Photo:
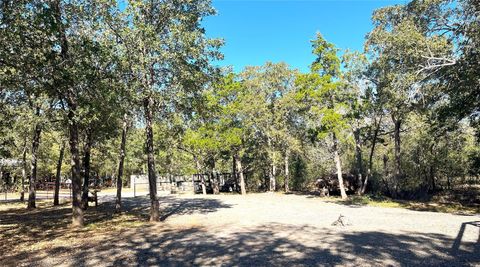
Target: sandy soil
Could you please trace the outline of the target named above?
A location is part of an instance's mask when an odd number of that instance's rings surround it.
[[[14,251],[6,252],[0,260],[0,266],[58,266],[206,266],[329,266],[333,265],[352,266],[480,266],[480,216],[465,216],[442,213],[412,211],[407,209],[341,205],[310,196],[274,194],[250,194],[244,197],[238,195],[198,196],[161,196],[162,210],[162,221],[158,223],[144,223],[127,228],[111,226],[111,230],[92,235],[92,231],[67,238],[67,242],[57,243],[53,240],[64,237],[59,235],[43,237],[52,239],[52,244],[19,253]],[[148,201],[145,197],[125,198],[126,211],[148,215]],[[0,227],[5,227],[22,218],[12,213],[0,213]],[[348,226],[331,226],[341,213],[345,218]],[[100,209],[109,210],[112,204],[109,196],[104,196]],[[29,227],[21,224],[15,227]],[[68,219],[69,213],[63,215]]]

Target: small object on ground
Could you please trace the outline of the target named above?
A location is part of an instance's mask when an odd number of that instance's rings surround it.
[[[340,214],[339,218],[331,224],[333,225],[331,226],[346,226],[351,225],[347,219],[346,217],[341,214]]]

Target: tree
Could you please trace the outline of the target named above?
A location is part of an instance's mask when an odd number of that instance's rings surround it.
[[[64,157],[65,147],[65,141],[62,140],[61,146],[59,154],[57,166],[56,170],[55,181],[54,196],[54,200],[53,204],[55,205],[59,205],[59,196],[61,177],[61,173],[62,165]]]
[[[423,63],[425,55],[436,55],[448,53],[451,47],[445,36],[437,34],[430,35],[428,29],[430,22],[439,16],[440,9],[436,5],[432,5],[427,1],[413,1],[406,5],[400,5],[383,8],[376,10],[373,16],[374,29],[368,36],[366,46],[373,59],[372,66],[372,78],[375,82],[377,91],[384,108],[388,111],[394,126],[394,176],[398,184],[404,177],[401,156],[401,129],[407,115],[420,104],[429,98],[427,89],[421,92],[420,88],[425,84],[425,74],[418,71],[418,67]]]
[[[274,63],[268,62],[264,65],[259,67],[247,67],[240,75],[243,87],[246,92],[242,104],[243,112],[245,115],[245,125],[255,131],[258,138],[258,142],[261,143],[269,160],[269,169],[268,173],[269,181],[268,185],[269,191],[275,191],[277,188],[277,168],[281,161],[282,154],[288,154],[287,150],[291,149],[289,143],[292,139],[289,134],[288,123],[288,113],[287,102],[285,96],[294,91],[294,84],[296,72],[290,69],[286,63]]]
[[[123,184],[122,180],[124,171],[124,164],[126,153],[126,145],[127,133],[129,126],[129,120],[128,115],[126,112],[124,115],[122,125],[123,123],[122,130],[120,148],[119,154],[118,169],[117,178],[117,182],[116,187],[117,185],[116,202],[115,209],[118,211],[121,207],[121,192]]]
[[[317,38],[312,43],[313,52],[316,57],[315,61],[311,64],[311,73],[298,75],[296,83],[299,88],[297,99],[300,101],[307,101],[308,103],[305,107],[306,114],[312,119],[309,126],[309,130],[314,141],[325,138],[329,136],[331,139],[331,146],[337,172],[337,178],[342,199],[347,198],[342,175],[342,166],[339,151],[339,137],[346,126],[346,120],[344,116],[347,107],[344,103],[344,93],[341,84],[338,80],[340,77],[340,60],[337,55],[337,50],[333,44],[327,42],[320,33],[317,33]]]
[[[150,221],[159,221],[159,204],[157,199],[155,162],[154,158],[153,127],[155,116],[165,117],[165,112],[176,107],[176,101],[181,94],[188,94],[190,90],[195,90],[199,87],[191,86],[197,82],[209,80],[201,77],[209,76],[212,70],[209,64],[210,59],[217,59],[220,55],[215,50],[221,45],[221,41],[206,38],[205,32],[200,23],[203,17],[214,14],[214,11],[209,2],[201,0],[191,1],[151,1],[138,0],[129,2],[125,10],[125,26],[119,33],[119,37],[128,54],[131,76],[135,77],[135,90],[137,94],[137,99],[142,103],[145,121],[145,137],[151,205]],[[156,114],[158,108],[161,112]]]

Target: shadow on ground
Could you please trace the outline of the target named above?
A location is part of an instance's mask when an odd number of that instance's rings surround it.
[[[71,221],[71,206],[69,202],[58,206],[46,206],[44,202],[38,209],[29,210],[23,207],[4,210],[0,210],[0,257],[3,252],[15,250],[17,246],[34,243],[38,240],[42,241],[49,241],[54,240],[60,237],[64,237],[85,230],[73,231],[69,228]],[[91,225],[102,224],[107,224],[115,221],[115,218],[128,213],[128,217],[121,219],[123,224],[147,221],[149,217],[150,202],[147,197],[138,197],[136,198],[126,198],[122,200],[122,209],[121,213],[114,213],[114,200],[106,198],[98,207],[89,207],[85,213],[85,220],[87,227]],[[191,198],[193,199],[180,199],[169,196],[159,197],[161,211],[162,215],[161,219],[164,220],[173,215],[183,215],[197,213],[204,213],[213,212],[223,208],[230,208],[230,205],[223,204],[221,201],[213,199]]]
[[[480,265],[480,233],[477,242],[468,242],[463,240],[465,231],[470,230],[480,231],[480,221],[471,221],[460,225],[457,237],[453,238],[440,234],[405,232],[407,233],[387,233],[378,231],[358,232],[349,231],[348,227],[344,228],[334,227],[320,228],[307,225],[293,225],[274,223],[264,225],[235,228],[191,227],[175,227],[166,223],[144,224],[140,227],[109,232],[97,238],[84,237],[86,241],[76,244],[64,244],[0,257],[0,266],[17,266],[21,265],[48,266],[64,265],[69,266],[186,266],[199,265],[258,266],[273,265],[278,266],[301,265],[313,266],[324,265],[347,265],[458,266]],[[25,238],[55,238],[68,233],[70,207],[65,206],[60,208],[35,211],[14,211],[0,212],[1,228],[15,223],[20,230],[30,232]],[[210,213],[230,206],[214,199],[180,199],[162,198],[164,204],[163,219],[195,213]],[[132,219],[145,220],[148,213],[149,203],[147,198],[125,200],[124,205],[125,211],[137,215]],[[110,213],[113,203],[104,203],[99,207],[90,209],[87,213],[87,222],[108,221],[114,214]],[[16,239],[16,228],[10,228],[6,234],[0,233],[2,244],[9,243],[3,238]]]
[[[403,234],[389,234],[381,232],[365,232],[361,233],[333,232],[329,229],[321,229],[308,226],[293,226],[281,224],[269,224],[245,230],[226,236],[218,236],[203,228],[194,228],[177,230],[153,226],[129,231],[119,235],[106,237],[102,241],[73,248],[68,246],[59,247],[45,251],[44,255],[56,255],[54,259],[36,254],[29,255],[26,263],[45,266],[63,264],[73,266],[189,266],[194,265],[261,266],[270,265],[279,266],[302,265],[312,266],[337,264],[342,265],[391,265],[414,266],[466,266],[480,264],[480,251],[478,243],[470,243],[457,246],[457,241],[442,235],[409,233]],[[298,238],[298,233],[305,237]],[[319,239],[323,243],[315,243]]]

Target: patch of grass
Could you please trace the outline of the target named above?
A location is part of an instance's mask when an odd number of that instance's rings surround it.
[[[459,203],[452,202],[450,203],[431,201],[427,201],[423,202],[419,201],[414,201],[398,200],[385,197],[381,196],[376,196],[367,195],[363,196],[349,196],[349,199],[343,200],[337,197],[331,197],[328,201],[336,203],[340,203],[345,205],[364,206],[368,206],[388,208],[404,208],[412,210],[420,211],[441,212],[445,213],[462,214],[476,214],[480,213],[480,207],[476,206],[466,206]]]

